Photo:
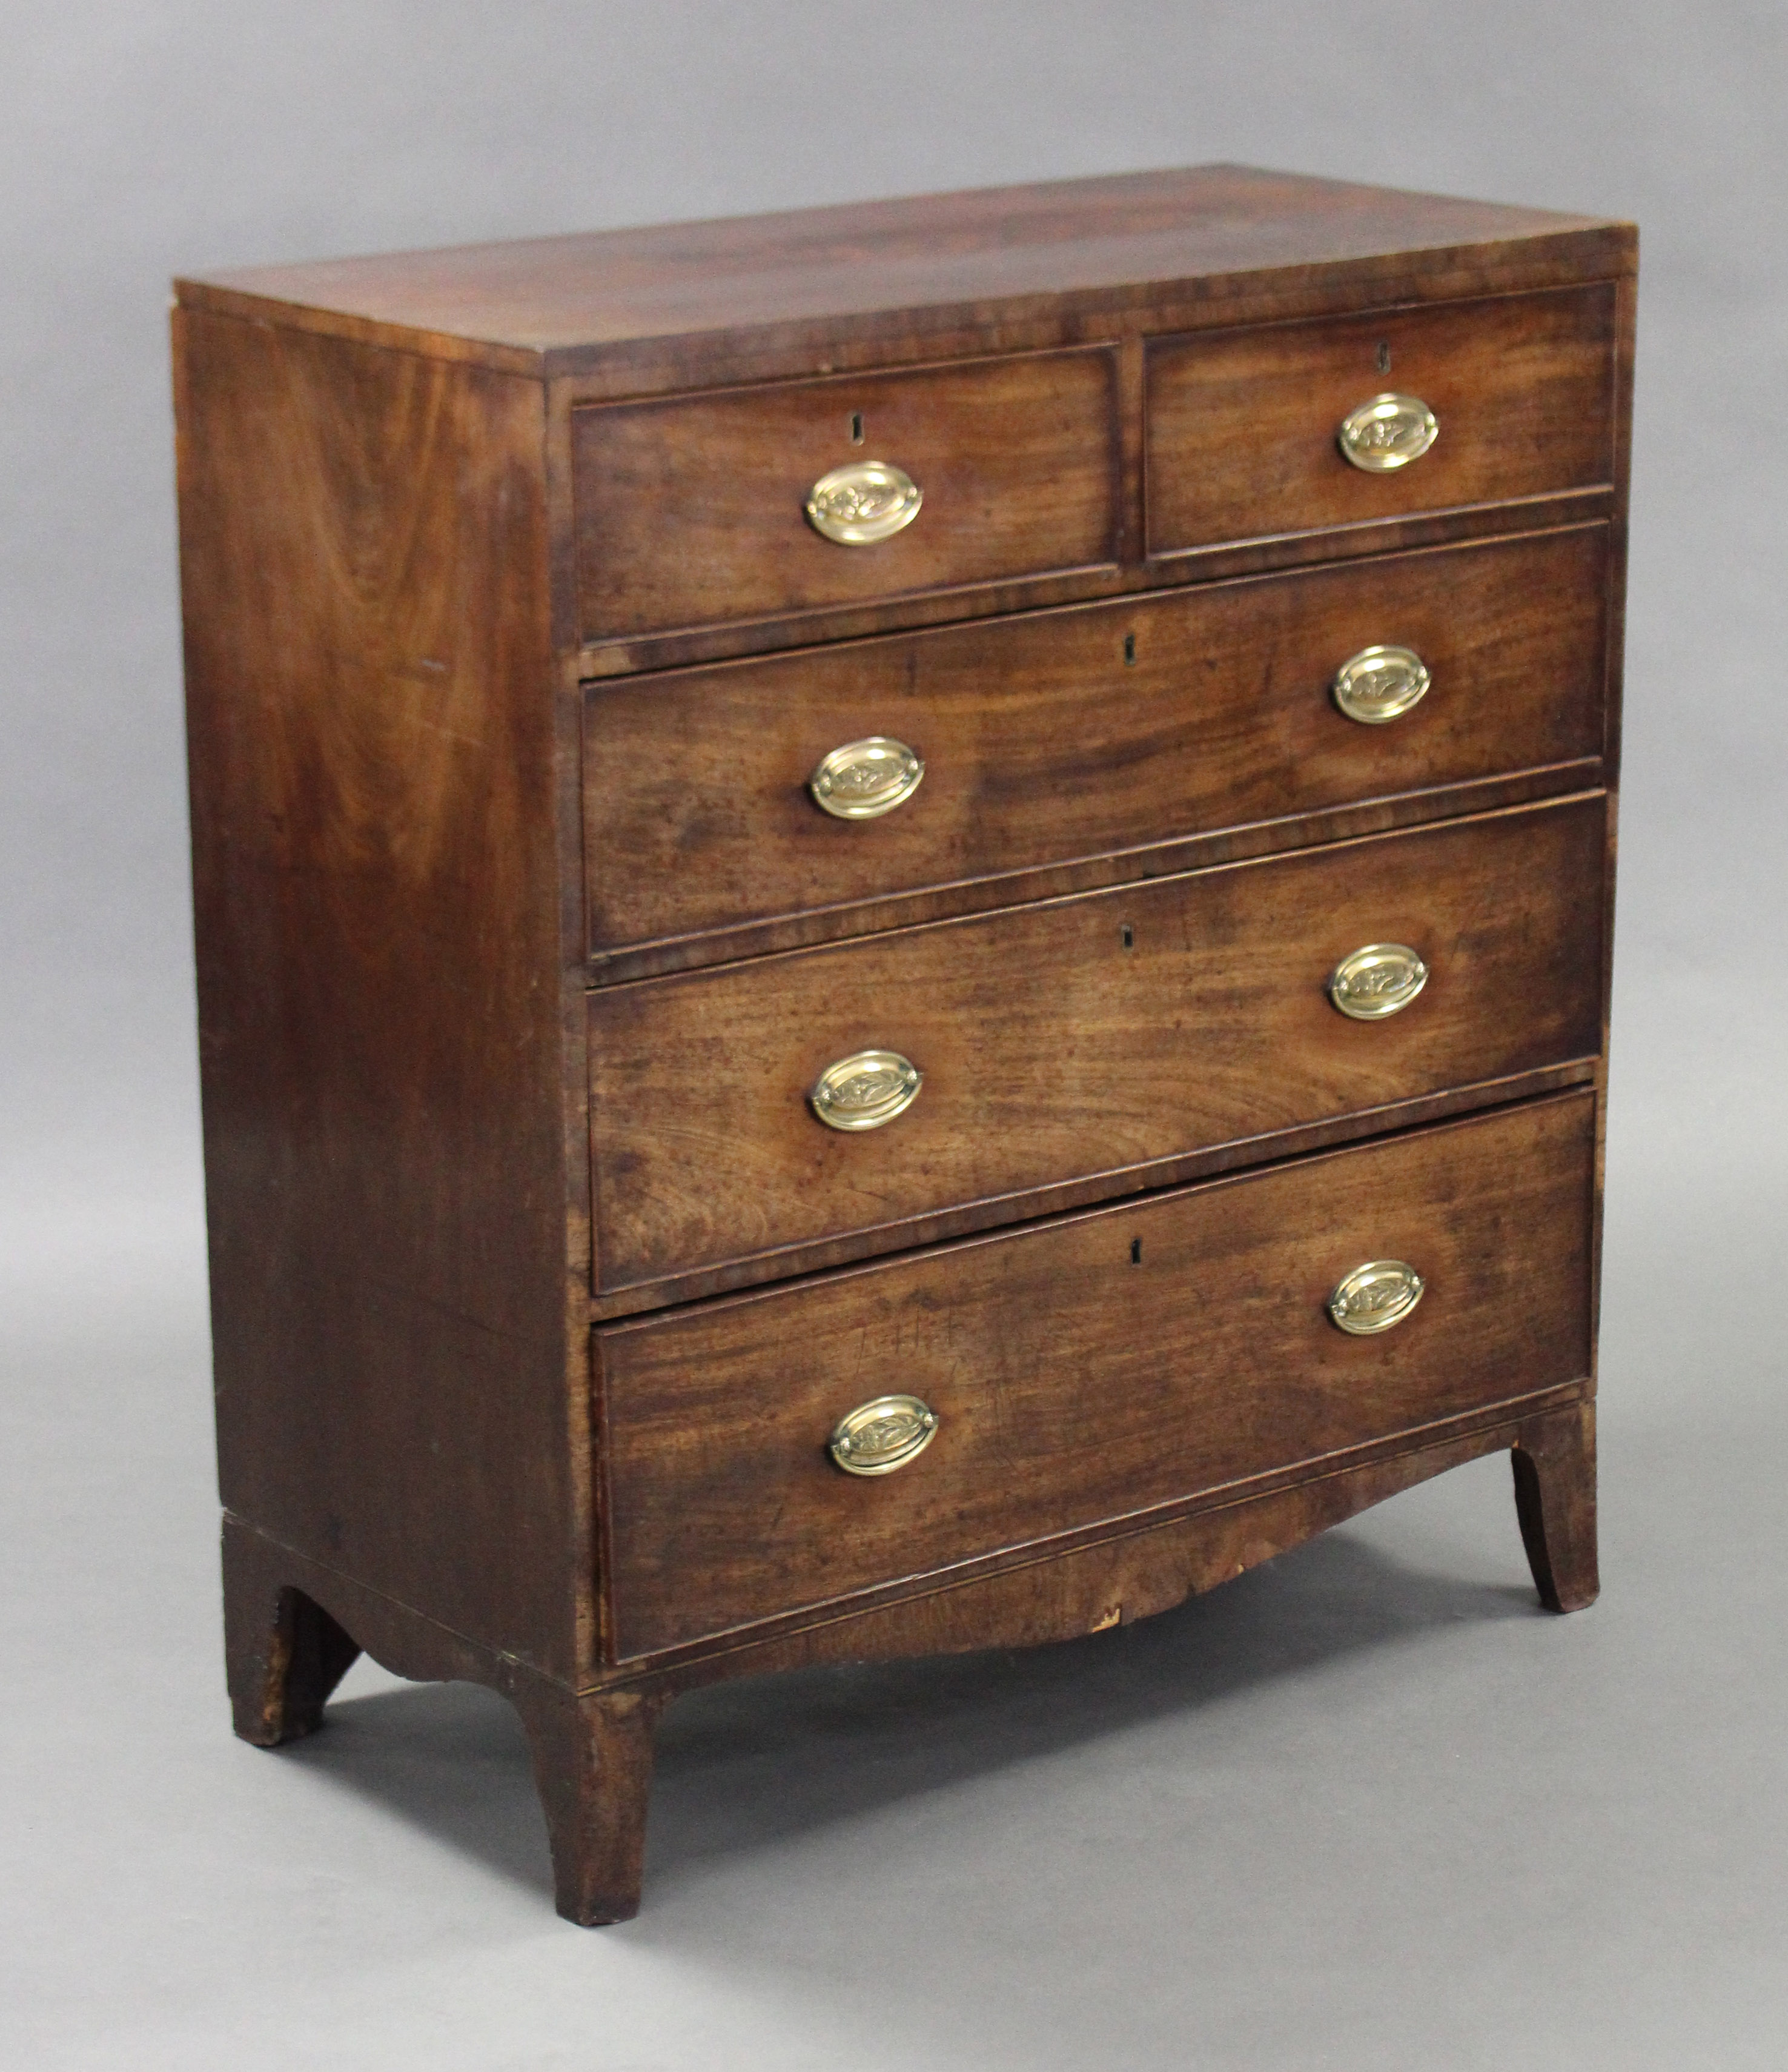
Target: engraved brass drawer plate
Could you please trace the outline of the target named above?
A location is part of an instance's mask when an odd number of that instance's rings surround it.
[[[873,819],[888,813],[911,797],[924,776],[925,763],[909,746],[890,738],[877,736],[847,743],[833,750],[819,763],[808,780],[808,791],[821,809],[836,818],[854,820]]]
[[[1341,1330],[1352,1335],[1371,1335],[1387,1330],[1408,1318],[1420,1301],[1426,1288],[1422,1276],[1408,1263],[1394,1260],[1379,1260],[1363,1264],[1350,1272],[1336,1287],[1327,1305],[1330,1319]]]
[[[1342,960],[1330,978],[1328,990],[1332,1004],[1346,1018],[1364,1021],[1382,1020],[1404,1010],[1420,995],[1429,976],[1428,967],[1414,948],[1396,943],[1377,943],[1363,946]]]
[[[890,1050],[873,1050],[857,1053],[833,1063],[820,1075],[809,1097],[816,1115],[830,1128],[844,1132],[862,1132],[882,1127],[905,1112],[916,1098],[923,1083],[923,1075],[907,1058]]]
[[[1383,724],[1404,715],[1418,704],[1431,687],[1431,675],[1419,656],[1405,647],[1374,644],[1362,650],[1342,665],[1330,686],[1335,705],[1346,717],[1365,725]]]
[[[830,1435],[828,1448],[834,1462],[848,1474],[866,1477],[886,1474],[909,1463],[930,1444],[939,1425],[937,1414],[918,1396],[898,1394],[878,1397],[857,1407],[840,1420]]]
[[[1356,407],[1342,421],[1336,434],[1342,454],[1353,466],[1365,471],[1386,473],[1402,468],[1425,454],[1439,435],[1437,420],[1424,402],[1414,397],[1387,393],[1375,397]]]
[[[822,536],[838,544],[853,546],[874,544],[894,536],[913,521],[923,502],[923,491],[900,467],[878,460],[850,463],[828,473],[813,484],[804,505],[808,520]]]

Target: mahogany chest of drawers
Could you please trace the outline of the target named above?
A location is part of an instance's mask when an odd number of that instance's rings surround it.
[[[1626,225],[1217,167],[182,282],[175,323],[199,980],[230,1687],[239,1733],[269,1745],[307,1731],[361,1646],[404,1675],[483,1679],[517,1704],[532,1743],[565,1913],[594,1922],[636,1908],[655,1716],[694,1683],[800,1663],[1019,1643],[1092,1631],[1166,1607],[1453,1463],[1503,1449],[1540,1595],[1563,1610],[1596,1591],[1592,1411],[1635,236]]]

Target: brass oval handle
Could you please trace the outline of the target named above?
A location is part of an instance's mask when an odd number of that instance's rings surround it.
[[[913,521],[923,502],[923,491],[902,469],[890,463],[872,460],[851,463],[830,471],[812,485],[804,506],[808,520],[823,536],[842,545],[862,545],[877,543],[896,534]]]
[[[1333,680],[1330,689],[1336,705],[1345,716],[1364,725],[1379,725],[1392,721],[1411,710],[1428,691],[1432,680],[1429,671],[1415,651],[1400,646],[1373,645],[1359,651],[1342,664]]]
[[[893,1051],[870,1049],[836,1061],[822,1073],[808,1097],[816,1115],[830,1128],[846,1133],[876,1129],[892,1121],[913,1104],[923,1083],[923,1075],[907,1058]]]
[[[1408,1263],[1395,1260],[1378,1260],[1360,1264],[1342,1278],[1332,1293],[1327,1306],[1330,1319],[1341,1330],[1352,1335],[1370,1335],[1387,1330],[1409,1317],[1421,1299],[1426,1286],[1422,1276]]]
[[[876,1398],[857,1407],[837,1422],[828,1439],[828,1450],[834,1462],[847,1473],[861,1476],[876,1476],[890,1473],[910,1462],[931,1443],[939,1428],[938,1415],[919,1398],[898,1393]]]
[[[808,780],[808,791],[816,804],[828,814],[845,820],[868,820],[888,813],[911,797],[923,776],[926,765],[910,746],[890,737],[869,737],[837,746],[822,759]]]
[[[1399,943],[1376,943],[1363,946],[1342,960],[1330,976],[1327,992],[1333,1005],[1347,1018],[1370,1022],[1386,1018],[1406,1009],[1422,991],[1429,976],[1428,967],[1416,950]]]
[[[1358,469],[1371,472],[1390,472],[1404,467],[1424,454],[1435,442],[1439,429],[1437,418],[1424,402],[1415,397],[1386,393],[1369,399],[1349,413],[1338,429],[1338,443],[1345,458]]]

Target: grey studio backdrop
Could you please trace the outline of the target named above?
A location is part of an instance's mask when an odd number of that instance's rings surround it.
[[[1784,481],[1788,481],[1788,13],[1780,3],[466,5],[464,0],[10,0],[0,68],[4,312],[4,1754],[0,1754],[0,2052],[8,2066],[495,2068],[1780,2067],[1787,2027],[1782,1343],[1785,1104]],[[519,1733],[499,1700],[463,1688],[402,1687],[366,1664],[314,1742],[269,1758],[227,1733],[216,1617],[166,343],[166,280],[176,269],[543,232],[1222,158],[1637,218],[1642,226],[1640,355],[1603,1363],[1604,1596],[1568,1620],[1534,1610],[1499,1458],[1442,1478],[1209,1597],[1124,1633],[1021,1655],[835,1671],[724,1689],[685,1701],[662,1733],[643,1918],[607,1931],[573,1930],[551,1913],[544,1837]]]

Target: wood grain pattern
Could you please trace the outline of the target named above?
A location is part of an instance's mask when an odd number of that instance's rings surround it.
[[[891,600],[662,635],[587,644],[578,652],[574,667],[586,683],[646,672],[668,672],[742,656],[956,623],[966,617],[989,617],[1178,590],[1194,579],[1206,583],[1336,561],[1350,561],[1526,532],[1608,521],[1618,508],[1615,492],[1605,486],[1511,505],[1489,504],[1411,515],[1364,524],[1247,541],[1181,556],[989,585],[968,593],[943,591],[915,594]],[[1125,532],[1140,537],[1141,508],[1126,516]]]
[[[1548,293],[1150,342],[1148,353],[1146,528],[1149,553],[1159,557],[1321,528],[1375,524],[1405,514],[1552,495],[1613,484],[1615,290],[1602,284]],[[1342,457],[1336,429],[1350,410],[1385,390],[1416,395],[1431,407],[1441,429],[1428,453],[1391,474],[1363,473]]]
[[[1591,1055],[1488,1080],[1476,1081],[1203,1147],[1114,1174],[1108,1171],[1047,1184],[1013,1199],[978,1200],[915,1217],[893,1227],[871,1226],[791,1246],[770,1255],[751,1255],[590,1294],[586,1321],[598,1324],[760,1286],[770,1279],[819,1272],[869,1260],[889,1251],[940,1243],[1006,1223],[1017,1227],[1123,1197],[1239,1172],[1263,1161],[1311,1154],[1451,1117],[1579,1087],[1601,1089],[1606,1084],[1603,1060]]]
[[[927,324],[972,325],[981,336],[1034,314],[1079,316],[1088,304],[1178,299],[1209,305],[1219,322],[1239,302],[1309,287],[1367,293],[1393,279],[1457,293],[1460,277],[1480,283],[1631,270],[1631,227],[1595,218],[1378,188],[1234,166],[1212,165],[564,236],[220,273],[179,284],[188,302],[265,316],[273,304],[283,322],[487,360],[514,372],[560,373],[619,361],[635,380],[643,364],[683,341],[735,371],[763,332],[810,355],[862,336],[886,360],[887,318],[909,331]]]
[[[1580,1094],[1063,1222],[600,1334],[607,1593],[618,1656],[640,1655],[875,1585],[1121,1515],[1587,1375],[1594,1102]],[[911,1465],[872,1481],[841,1474],[824,1450],[834,1421],[856,1403],[894,1389],[916,1393],[939,1414],[938,1437]],[[1341,1276],[1363,1260],[1389,1256],[1415,1264],[1428,1289],[1410,1318],[1377,1337],[1351,1338],[1329,1322],[1324,1305]]]
[[[843,1231],[876,1229],[891,1244],[906,1219],[972,1203],[992,1222],[1027,1213],[1026,1190],[1100,1174],[1116,1190],[1148,1185],[1151,1164],[1194,1149],[1595,1054],[1599,1046],[1603,806],[1600,795],[796,954],[593,993],[589,1008],[598,1288],[619,1287],[725,1260],[762,1256],[764,1274],[798,1264],[774,1252]],[[927,1075],[915,1105],[886,1128],[849,1136],[824,1128],[808,1111],[808,1092],[831,1061],[869,1047],[900,1051]],[[1334,1011],[1324,988],[1341,956],[1382,939],[1409,944],[1433,972],[1415,1005],[1382,1023],[1353,1022]]]
[[[586,968],[590,984],[605,985],[806,948],[1084,892],[1391,832],[1443,820],[1491,812],[1600,786],[1605,766],[1594,756],[1428,788],[1370,797],[1307,813],[1268,818],[1192,833],[1137,850],[1116,850],[989,878],[890,893],[855,902],[592,953]]]
[[[598,955],[939,887],[939,913],[1004,903],[1010,875],[1123,851],[1112,877],[1141,875],[1151,847],[1203,832],[1568,763],[1553,788],[1582,788],[1602,747],[1609,540],[1596,526],[821,649],[685,673],[624,679],[590,687],[585,717],[585,821],[591,948]],[[807,779],[832,748],[875,734],[906,742],[927,766],[919,791],[893,813],[869,824],[841,821],[816,808]],[[1416,709],[1391,725],[1365,727],[1342,716],[1329,693],[1336,667],[1367,644],[1411,646],[1429,664],[1435,685]],[[815,939],[855,931],[862,923],[845,911],[813,931]],[[1034,898],[1057,889],[1044,878],[1027,887]]]
[[[225,1503],[266,1531],[470,1634],[569,1675],[575,1663],[579,1462],[568,1454],[568,1382],[586,1355],[567,1334],[569,1181],[562,1128],[555,703],[547,633],[541,391],[509,376],[185,311],[177,318],[179,429],[199,1026],[220,1478]]]
[[[1095,351],[979,360],[909,372],[738,389],[663,402],[583,409],[572,418],[581,611],[586,640],[637,635],[1086,567],[1116,560],[1117,465],[1115,368],[1108,352]],[[805,519],[803,504],[815,481],[836,467],[870,458],[903,468],[924,493],[919,515],[894,537],[867,545],[845,545],[824,539]]]
[[[1455,1466],[1494,1452],[1539,1445],[1557,1412],[1575,1411],[1589,1392],[1581,1382],[1392,1436],[1283,1474],[1264,1475],[1137,1517],[877,1588],[875,1591],[604,1669],[602,1686],[683,1690],[722,1678],[824,1663],[1039,1644],[1107,1630],[1114,1609],[1123,1625],[1166,1610],[1296,1547],[1370,1506]]]

